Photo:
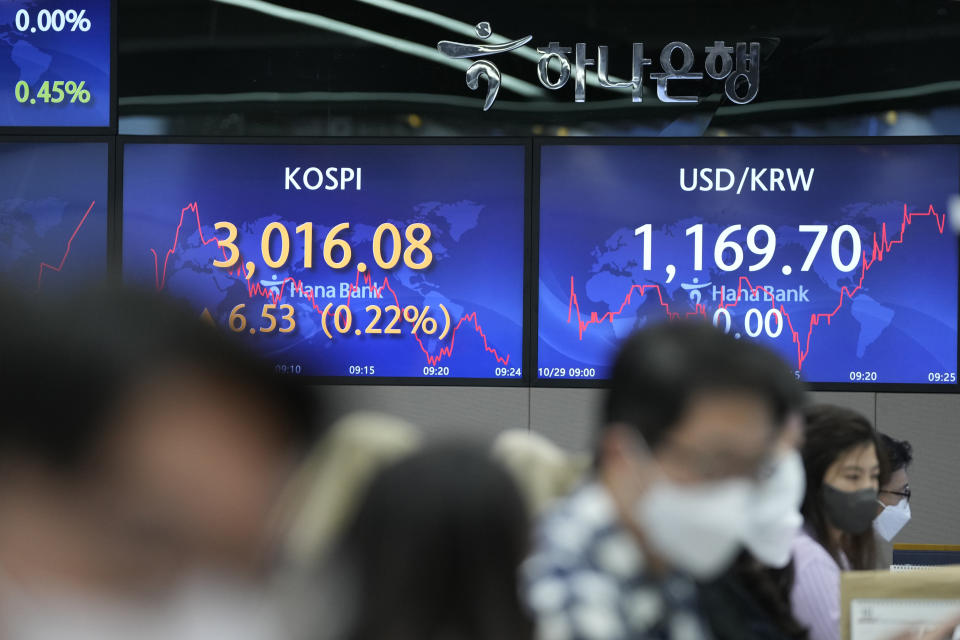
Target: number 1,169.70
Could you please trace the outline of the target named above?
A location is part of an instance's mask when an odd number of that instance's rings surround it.
[[[830,235],[830,252],[834,267],[841,272],[852,272],[861,261],[861,240],[858,232],[852,225],[841,225],[830,234],[828,225],[798,225],[799,233],[813,234],[812,242],[800,271],[809,271],[826,238]],[[741,242],[732,237],[744,229],[741,224],[727,226],[719,234],[713,246],[713,261],[717,268],[726,272],[736,271],[744,265],[745,253]],[[775,255],[777,238],[775,231],[769,225],[759,224],[746,229],[745,244],[749,252],[759,257],[758,261],[748,266],[750,272],[758,271],[769,265]],[[703,270],[704,236],[704,224],[696,224],[687,228],[685,235],[693,238],[694,251],[692,268],[697,271]],[[652,225],[648,223],[635,228],[634,236],[641,237],[643,244],[642,269],[648,271],[652,269]],[[849,239],[849,256],[842,256],[841,244],[845,238]],[[782,270],[786,276],[794,269],[791,265],[783,265]]]

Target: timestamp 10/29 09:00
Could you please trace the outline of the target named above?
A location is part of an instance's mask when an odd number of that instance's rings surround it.
[[[580,379],[592,379],[597,377],[597,372],[596,368],[590,367],[541,367],[537,369],[539,378],[557,378]]]

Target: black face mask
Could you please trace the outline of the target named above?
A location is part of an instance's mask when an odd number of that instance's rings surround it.
[[[863,533],[870,529],[878,510],[878,491],[874,489],[864,489],[859,491],[849,492],[839,490],[829,485],[823,484],[821,493],[827,518],[830,524],[847,533],[856,535]]]

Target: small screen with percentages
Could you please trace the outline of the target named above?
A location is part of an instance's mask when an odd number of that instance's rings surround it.
[[[123,277],[126,282],[149,286],[190,302],[200,316],[255,346],[282,373],[315,377],[428,379],[521,380],[523,355],[526,146],[515,144],[389,144],[373,145],[128,143],[123,146]]]
[[[55,295],[68,294],[75,288],[103,282],[107,273],[107,254],[109,149],[107,143],[11,142],[0,141],[0,280],[24,292],[51,292]]]
[[[700,316],[738,338],[757,340],[778,350],[802,380],[827,385],[845,383],[957,384],[958,242],[947,221],[947,203],[960,182],[960,147],[944,144],[835,144],[545,145],[541,147],[539,198],[539,272],[537,380],[601,380],[607,377],[618,342],[640,326],[668,319]]]
[[[1,0],[0,5],[0,127],[109,127],[111,122],[111,0],[83,0],[67,3],[56,0]]]

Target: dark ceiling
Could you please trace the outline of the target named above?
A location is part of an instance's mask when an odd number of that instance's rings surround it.
[[[390,0],[286,1],[269,3],[324,17],[328,27],[320,28],[211,0],[118,0],[118,88],[122,131],[139,116],[157,117],[168,133],[382,135],[414,132],[429,135],[563,133],[646,135],[675,132],[685,135],[749,132],[758,125],[766,131],[789,133],[805,123],[832,133],[857,132],[864,118],[898,109],[922,113],[960,105],[960,2],[911,0],[862,2],[663,0],[659,2],[563,1],[541,3],[495,0],[476,2],[394,2]],[[709,80],[676,84],[678,93],[701,95],[700,105],[666,105],[655,99],[655,85],[647,78],[644,105],[631,104],[628,94],[588,86],[586,103],[574,103],[572,85],[526,97],[503,88],[491,111],[482,112],[482,93],[468,90],[462,70],[377,44],[349,32],[353,26],[433,49],[441,38],[474,43],[478,39],[383,7],[384,3],[408,12],[411,5],[471,25],[487,19],[496,33],[512,38],[533,35],[532,45],[587,43],[588,56],[596,58],[596,45],[610,46],[611,74],[629,75],[630,43],[642,41],[656,73],[661,46],[676,39],[690,44],[697,55],[694,71],[704,70],[704,47],[717,40],[761,42],[762,59],[758,99],[742,108],[723,98],[722,83]],[[511,54],[492,57],[502,72],[538,87],[535,61]]]

